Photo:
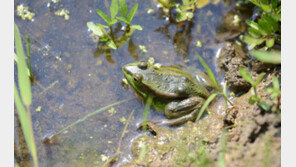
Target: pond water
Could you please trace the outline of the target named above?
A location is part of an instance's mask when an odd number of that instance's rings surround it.
[[[217,71],[215,62],[217,53],[223,44],[224,37],[217,38],[217,36],[228,36],[220,29],[223,22],[223,16],[233,9],[234,4],[227,1],[222,1],[215,4],[210,4],[195,11],[195,16],[191,22],[177,23],[170,23],[152,0],[128,0],[129,9],[136,3],[140,4],[132,23],[143,26],[143,31],[135,31],[126,44],[116,50],[111,50],[111,55],[101,54],[97,51],[98,43],[94,42],[86,25],[86,22],[105,23],[96,13],[97,8],[107,13],[111,1],[103,0],[85,0],[81,1],[63,0],[56,4],[49,0],[15,0],[15,10],[17,5],[29,6],[29,11],[36,13],[32,21],[23,20],[15,14],[15,22],[18,26],[23,37],[28,34],[31,40],[31,53],[32,69],[38,83],[32,84],[33,102],[31,108],[33,129],[38,152],[40,166],[100,166],[102,162],[102,155],[110,157],[115,153],[124,125],[120,120],[123,117],[128,118],[132,110],[134,111],[121,145],[121,150],[124,154],[119,158],[119,162],[125,162],[131,160],[131,141],[142,133],[137,129],[142,120],[145,103],[136,97],[131,89],[127,90],[120,84],[123,77],[121,69],[123,65],[140,60],[146,60],[150,57],[154,58],[156,62],[166,65],[178,64],[196,69],[204,70],[197,57],[196,51],[201,55],[212,69],[220,82],[224,79]],[[67,126],[103,107],[130,98],[131,99],[119,105],[114,106],[116,113],[112,114],[106,110],[101,112],[55,136],[55,141],[51,144],[41,142],[45,137],[56,133]],[[18,128],[17,119],[15,119],[15,146],[23,145]],[[157,113],[151,108],[148,120],[154,120],[165,119],[162,113]],[[65,8],[69,11],[70,19],[68,20],[54,14],[57,10]],[[138,45],[145,45],[148,52],[144,54],[140,52]],[[196,47],[196,41],[201,41],[202,47]],[[24,155],[21,159],[25,165],[27,160]],[[148,14],[147,9],[154,9],[153,13]]]

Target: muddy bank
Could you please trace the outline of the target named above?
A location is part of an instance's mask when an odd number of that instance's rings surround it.
[[[217,166],[223,162],[229,167],[252,166],[272,166],[277,167],[281,166],[281,113],[280,115],[281,105],[280,98],[271,99],[271,93],[266,92],[266,88],[272,87],[272,77],[281,78],[281,73],[280,66],[272,66],[258,62],[245,63],[248,58],[246,54],[242,51],[240,47],[228,42],[223,49],[222,56],[219,65],[224,72],[227,85],[232,90],[238,90],[247,92],[245,94],[232,98],[233,106],[226,110],[224,106],[224,99],[218,98],[209,108],[210,113],[206,114],[203,119],[197,122],[188,122],[182,127],[176,130],[171,130],[166,127],[160,127],[150,122],[148,125],[149,131],[141,137],[137,138],[133,143],[132,149],[133,161],[120,166]],[[238,71],[239,66],[251,67],[252,71],[252,77],[256,79],[261,71],[266,73],[263,79],[257,87],[257,92],[259,97],[270,106],[271,110],[265,111],[256,104],[252,105],[247,102],[252,94],[252,90],[249,84],[244,82],[242,77]]]

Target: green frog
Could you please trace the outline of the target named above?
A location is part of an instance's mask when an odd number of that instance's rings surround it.
[[[178,125],[182,124],[186,122],[195,120],[198,114],[199,110],[204,103],[205,99],[209,97],[210,93],[208,90],[213,88],[213,85],[210,80],[205,74],[200,72],[197,76],[194,76],[189,73],[184,71],[178,66],[162,66],[157,63],[151,63],[143,61],[132,63],[123,66],[122,69],[123,73],[127,81],[132,87],[140,97],[141,97],[146,101],[148,98],[148,96],[152,96],[153,100],[151,105],[158,111],[164,111],[164,115],[169,119],[160,123],[160,124],[171,125]]]

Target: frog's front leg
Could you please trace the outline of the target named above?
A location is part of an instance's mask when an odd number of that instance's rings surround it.
[[[203,104],[204,103],[204,99],[200,97],[195,96],[187,99],[183,100],[179,102],[172,102],[168,104],[165,108],[164,115],[168,118],[172,120],[164,121],[160,124],[167,125],[179,125],[184,123],[188,121],[194,121],[198,114],[199,110]]]

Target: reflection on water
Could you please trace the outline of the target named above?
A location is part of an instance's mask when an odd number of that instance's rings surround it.
[[[130,100],[120,105],[114,106],[115,113],[104,111],[88,119],[56,136],[51,144],[42,144],[41,140],[45,137],[56,133],[67,126],[93,112],[107,105],[126,99],[135,97],[134,92],[123,88],[120,83],[123,76],[121,67],[128,63],[140,60],[146,60],[150,57],[154,57],[156,61],[165,65],[179,64],[196,68],[202,67],[197,59],[195,52],[200,52],[221,82],[221,76],[215,72],[215,54],[221,45],[215,40],[217,27],[222,23],[224,15],[231,10],[233,5],[227,7],[222,1],[216,5],[211,4],[195,11],[195,16],[191,22],[177,23],[171,20],[166,20],[159,9],[149,1],[142,1],[132,0],[128,1],[128,6],[133,6],[137,1],[139,5],[138,11],[133,20],[133,24],[138,24],[143,27],[143,31],[136,31],[132,33],[121,31],[122,27],[119,23],[113,28],[117,38],[124,43],[116,50],[104,49],[104,45],[94,42],[85,24],[90,21],[104,23],[95,11],[99,9],[107,13],[108,1],[94,1],[88,0],[80,1],[64,0],[56,4],[48,0],[33,0],[27,1],[15,0],[15,7],[23,2],[35,14],[33,22],[21,20],[17,15],[14,20],[18,25],[22,35],[28,34],[31,39],[32,51],[32,69],[38,84],[32,84],[33,101],[32,110],[32,118],[40,164],[42,166],[100,166],[103,156],[112,156],[116,151],[117,144],[120,138],[124,125],[120,120],[127,119],[131,111],[135,111],[127,129],[127,133],[123,139],[121,150],[124,154],[118,161],[125,161],[130,160],[131,141],[141,134],[137,129],[142,120],[142,113],[145,104],[139,99]],[[23,164],[28,163],[28,154],[25,154],[24,142],[18,129],[19,125],[15,123],[15,141],[16,153],[15,160]],[[70,19],[66,21],[63,17],[56,16],[54,12],[63,8],[69,10]],[[148,120],[166,119],[161,113],[154,112],[152,108]],[[139,45],[145,45],[148,51],[145,55],[139,51]],[[154,14],[147,14],[147,7],[155,10]],[[201,41],[204,46],[199,48],[195,46],[197,41]],[[40,111],[35,109],[42,107]],[[16,116],[14,121],[18,122]]]

